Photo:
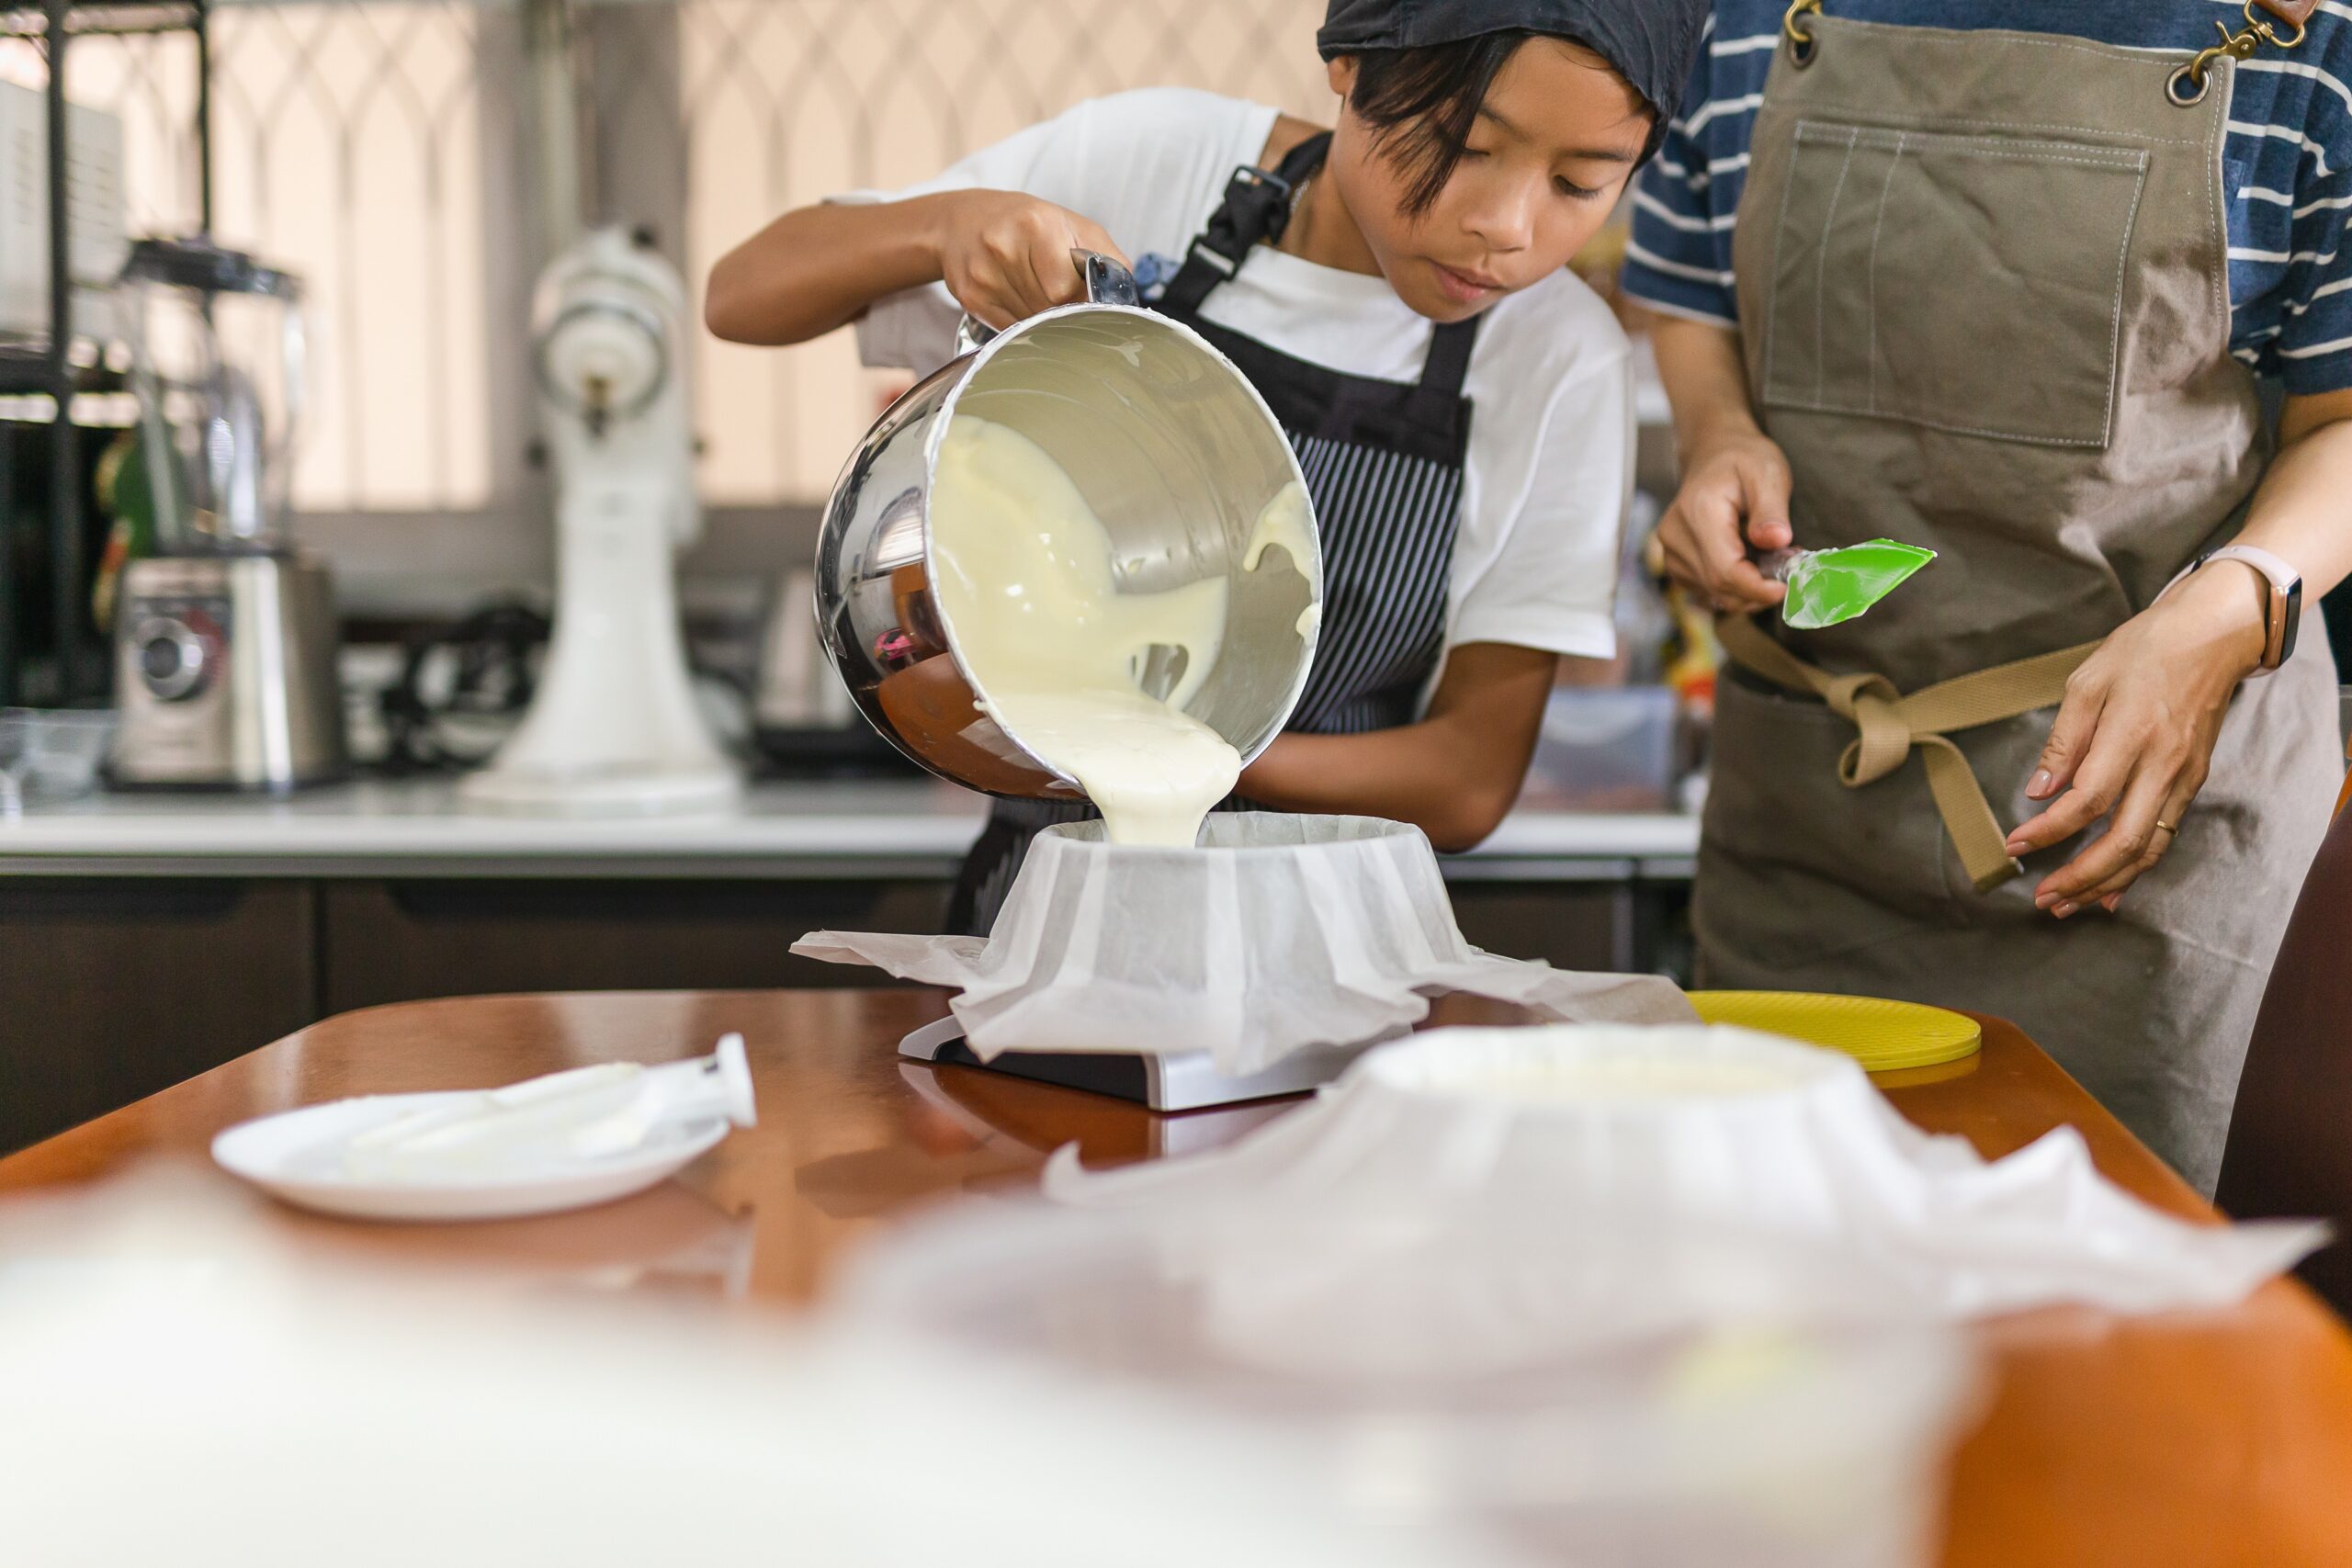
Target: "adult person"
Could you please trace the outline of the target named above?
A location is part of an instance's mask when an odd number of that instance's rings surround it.
[[[2303,0],[2066,6],[2027,0],[1718,0],[1706,48],[1660,159],[1640,184],[1625,288],[1660,315],[1656,345],[1682,443],[1685,479],[1659,530],[1671,573],[1731,616],[1695,900],[1702,977],[1709,983],[1874,993],[1984,1010],[2016,1019],[2162,1156],[2210,1191],[2247,1036],[2294,890],[2323,831],[2338,770],[2335,673],[2323,635],[2296,637],[2298,614],[2352,567],[2343,499],[2352,489],[2352,12]],[[1938,550],[1938,561],[1869,615],[1832,629],[1793,634],[1769,613],[1781,594],[1751,557],[1783,547],[1840,546],[1883,535]]]

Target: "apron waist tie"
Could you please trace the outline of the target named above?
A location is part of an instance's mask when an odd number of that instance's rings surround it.
[[[1881,674],[1833,675],[1799,660],[1745,615],[1719,618],[1716,630],[1726,653],[1739,665],[1785,688],[1815,695],[1858,728],[1839,758],[1838,778],[1849,789],[1861,787],[1891,774],[1918,748],[1943,825],[1978,893],[1986,893],[2022,873],[2022,864],[2007,853],[2006,837],[1974,773],[1949,733],[2020,716],[2061,702],[2067,678],[2101,645],[2094,641],[1954,677],[1905,696]]]

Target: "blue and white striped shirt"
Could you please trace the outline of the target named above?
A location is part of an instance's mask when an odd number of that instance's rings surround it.
[[[2239,64],[2223,154],[2234,354],[2267,377],[2282,377],[2288,390],[2303,395],[2352,388],[2352,2],[2322,0],[2301,47],[2289,53],[2266,46]],[[1750,131],[1779,38],[1785,0],[1717,0],[1700,63],[1659,154],[1637,179],[1624,288],[1636,299],[1674,313],[1734,323],[1731,231],[1745,181]],[[2060,4],[2058,0],[1829,0],[1834,17],[1893,24],[2064,33],[2128,47],[2190,51],[2217,41],[2216,20],[2240,26],[2242,0],[2138,0],[2123,5]]]

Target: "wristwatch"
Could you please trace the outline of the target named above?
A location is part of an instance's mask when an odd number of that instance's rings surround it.
[[[2301,580],[2299,571],[2279,557],[2257,547],[2233,544],[2202,554],[2174,580],[2175,584],[2213,561],[2238,560],[2252,568],[2263,581],[2260,589],[2264,609],[2265,646],[2256,675],[2278,670],[2294,651],[2301,610]]]

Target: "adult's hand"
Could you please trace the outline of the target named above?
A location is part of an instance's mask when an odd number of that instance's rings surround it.
[[[2095,901],[2112,912],[2125,890],[2169,851],[2201,785],[2231,698],[2240,682],[2259,665],[2265,632],[2251,568],[2233,560],[2203,569],[2119,628],[2070,679],[2053,728],[2025,793],[2049,806],[2012,832],[2007,847],[2016,856],[2056,844],[2106,818],[2108,829],[2038,885],[2036,906],[2063,919]]]
[[[1770,607],[1785,598],[1786,585],[1766,577],[1749,557],[1750,550],[1768,551],[1787,547],[1792,538],[1788,512],[1792,483],[1789,462],[1775,443],[1753,427],[1720,436],[1690,461],[1677,495],[1658,525],[1657,535],[1667,573],[1713,610],[1740,612]]]
[[[968,313],[998,331],[1057,305],[1079,302],[1085,298],[1085,285],[1071,254],[1081,249],[1128,263],[1098,223],[1069,209],[1019,192],[975,190],[958,193],[937,207],[933,240],[941,276],[952,295]]]
[[[1707,606],[1723,612],[1769,608],[1785,598],[1785,586],[1766,577],[1749,558],[1749,552],[1776,550],[1792,543],[1789,519],[1792,471],[1783,452],[1761,431],[1750,404],[1737,333],[1727,325],[1658,314],[1648,319],[1658,370],[1671,404],[1684,466],[1682,483],[1655,534],[1666,572]]]

